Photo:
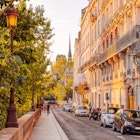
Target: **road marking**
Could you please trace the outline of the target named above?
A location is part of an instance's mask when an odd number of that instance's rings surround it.
[[[140,137],[140,136],[133,136],[136,137]]]
[[[119,138],[123,140],[125,140],[125,138],[121,136],[116,136]]]

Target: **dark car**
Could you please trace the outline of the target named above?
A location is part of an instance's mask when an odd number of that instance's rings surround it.
[[[114,117],[114,120],[112,128],[113,128],[113,131],[118,130],[122,133],[120,134],[129,133],[139,133],[140,135],[140,111],[138,110],[131,110],[125,109],[127,110],[121,109],[117,111]]]

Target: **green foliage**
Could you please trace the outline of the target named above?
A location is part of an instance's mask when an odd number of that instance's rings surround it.
[[[54,89],[54,90],[51,91],[57,99],[61,101],[65,99],[68,100],[70,98],[72,98],[72,94],[73,92],[72,88],[73,80],[73,61],[71,60],[67,60],[65,56],[60,56],[52,66],[52,72],[54,76],[56,79],[57,84]]]
[[[2,87],[0,87],[0,129],[4,128],[5,127],[5,123],[3,122],[6,122],[7,113],[7,109],[9,101],[9,97],[8,90],[6,88]]]
[[[31,110],[30,109],[32,100],[32,95],[34,95],[34,103],[36,104],[38,100],[41,96],[46,94],[48,88],[53,86],[55,82],[54,78],[52,78],[50,73],[46,71],[48,66],[50,65],[50,61],[51,60],[47,59],[46,52],[49,53],[50,40],[53,36],[52,32],[51,23],[48,19],[43,16],[44,12],[44,8],[39,6],[34,9],[31,5],[28,10],[24,1],[25,0],[21,0],[15,7],[18,9],[19,13],[18,19],[18,23],[17,27],[13,29],[14,33],[14,55],[11,56],[10,49],[10,37],[9,30],[6,26],[6,20],[4,15],[1,16],[0,21],[0,60],[0,129],[2,129],[5,125],[7,114],[7,109],[9,105],[9,92],[11,87],[14,87],[15,93],[15,103],[17,108],[18,116],[19,117]]]

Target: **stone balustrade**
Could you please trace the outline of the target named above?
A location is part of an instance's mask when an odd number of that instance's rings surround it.
[[[29,137],[31,133],[33,128],[37,122],[41,114],[41,109],[39,108],[34,112],[30,112],[24,115],[20,118],[18,120],[19,127],[18,128],[8,127],[10,128],[5,128],[0,131],[0,140],[28,140]]]

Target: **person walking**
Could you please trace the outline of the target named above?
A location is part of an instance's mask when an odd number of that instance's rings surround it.
[[[92,110],[92,106],[90,102],[89,107],[89,112],[90,114]]]
[[[46,103],[44,103],[43,108],[45,114],[46,112]]]
[[[91,109],[90,115],[89,116],[89,120],[92,118],[94,118],[95,109]]]
[[[47,104],[47,114],[51,113],[50,112],[50,104]]]

